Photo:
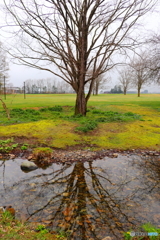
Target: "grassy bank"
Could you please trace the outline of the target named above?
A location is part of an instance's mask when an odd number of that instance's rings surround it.
[[[9,95],[6,100],[4,100],[11,114],[11,119],[7,120],[6,114],[0,105],[0,131],[1,139],[13,138],[15,143],[20,142],[24,144],[28,144],[32,147],[45,146],[56,148],[65,148],[69,147],[84,148],[90,148],[94,150],[108,148],[125,150],[126,149],[135,149],[139,148],[143,149],[160,150],[160,94],[144,94],[139,98],[134,94],[123,95],[109,94],[104,94],[96,96],[92,96],[88,104],[88,110],[87,117],[73,117],[74,112],[75,94],[63,94],[50,95],[36,94],[34,95],[27,95],[25,100],[22,95]],[[56,110],[54,106],[62,106],[62,108]]]
[[[6,212],[1,215],[0,216],[0,239],[3,240],[19,240],[17,239],[30,240],[67,240],[69,235],[62,230],[60,230],[56,232],[50,229],[46,226],[41,224],[35,223],[28,223],[26,222],[24,223],[16,219],[16,220],[7,212]],[[136,232],[150,233],[155,234],[152,236],[147,238],[153,240],[159,239],[160,229],[157,228],[149,223],[146,223],[139,227],[139,228]],[[131,233],[134,233],[134,231],[130,231],[130,232],[125,232],[122,234],[124,235],[123,239],[125,240],[129,240],[146,239],[146,238],[147,237],[132,237]]]
[[[14,219],[11,214],[7,211],[1,214],[0,215],[0,239],[3,240],[16,240],[20,239],[27,240],[51,240],[49,239],[56,240],[66,240],[66,234],[63,232],[56,232],[50,231],[43,225],[36,223],[28,223],[26,222],[24,223],[16,219]]]

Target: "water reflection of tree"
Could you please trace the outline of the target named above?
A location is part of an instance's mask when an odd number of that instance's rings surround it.
[[[127,174],[128,170],[126,166],[126,174],[123,173],[123,178],[116,182],[113,177],[109,176],[108,170],[95,167],[93,162],[86,163],[78,162],[73,165],[66,164],[62,165],[59,165],[59,168],[54,169],[48,173],[38,174],[35,176],[31,176],[20,182],[18,182],[12,186],[14,192],[18,187],[19,193],[17,198],[17,202],[22,201],[26,208],[28,213],[28,220],[45,221],[50,224],[53,229],[60,228],[70,233],[70,239],[102,239],[102,236],[106,236],[109,235],[114,236],[114,239],[121,239],[120,235],[122,231],[126,231],[135,225],[141,225],[133,217],[133,207],[129,210],[125,208],[131,200],[139,201],[140,197],[150,192],[154,185],[155,184],[153,171],[157,171],[155,166],[151,171],[151,167],[148,168],[146,164],[142,164],[143,160],[141,162],[142,166],[136,162],[134,163],[144,175],[135,174],[134,179],[136,181],[143,180],[143,187],[141,184],[126,191],[126,189],[132,185],[133,177]],[[153,181],[147,185],[147,181],[150,176],[153,176]],[[119,194],[119,191],[124,191],[124,194]]]
[[[3,186],[4,190],[5,188],[5,162],[6,162],[4,159],[2,162],[1,160],[0,168],[3,169],[2,172],[2,177],[1,182]]]
[[[149,156],[146,158],[147,157],[143,157],[141,163],[139,163],[139,165],[146,173],[150,175],[150,179],[151,178],[155,180],[157,185],[159,185],[160,179],[160,156],[158,157]]]
[[[160,161],[159,157],[151,156],[144,156],[140,158],[142,159],[136,159],[133,161],[132,162],[132,166],[137,166],[135,167],[139,170],[140,174],[139,178],[143,187],[143,194],[141,194],[142,199],[145,197],[151,196],[150,197],[154,198],[155,194],[159,194],[159,199],[160,197]],[[142,187],[141,188],[142,190]]]
[[[48,182],[42,184],[41,187],[42,192],[44,187],[50,191],[51,191],[53,185],[62,183],[62,186],[65,182],[65,186],[61,192],[54,194],[44,206],[31,213],[29,219],[38,213],[45,210],[47,208],[52,205],[53,207],[52,217],[50,218],[53,229],[57,227],[57,226],[70,233],[71,238],[74,237],[77,239],[89,239],[89,237],[93,237],[93,239],[101,239],[103,235],[111,234],[118,238],[121,231],[125,231],[127,225],[126,222],[132,225],[133,223],[127,215],[121,208],[119,204],[119,200],[116,200],[115,195],[110,193],[110,188],[116,187],[105,174],[95,173],[93,165],[92,167],[92,162],[89,163],[89,167],[85,167],[83,163],[79,162],[75,164],[75,165],[72,171],[67,175],[62,176],[63,168]],[[89,177],[90,181],[87,183]],[[64,171],[67,169],[64,167]]]

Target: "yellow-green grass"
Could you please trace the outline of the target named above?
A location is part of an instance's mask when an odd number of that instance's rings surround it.
[[[88,106],[94,106],[98,109],[109,111],[109,110],[121,112],[131,112],[139,114],[142,116],[142,120],[137,120],[130,122],[122,122],[100,123],[95,130],[84,133],[75,131],[76,126],[78,126],[78,122],[71,122],[63,119],[43,120],[36,122],[17,124],[6,126],[0,126],[0,137],[5,138],[13,137],[16,139],[17,137],[32,142],[33,138],[38,145],[43,145],[56,148],[65,148],[73,146],[78,146],[82,148],[88,147],[90,146],[93,150],[98,149],[123,149],[121,150],[130,149],[141,149],[160,150],[160,94],[143,94],[139,99],[135,94],[125,95],[104,94],[97,96],[92,96],[89,102]],[[40,95],[27,95],[27,99],[23,99],[23,95],[16,95],[13,100],[12,105],[11,102],[12,96],[7,96],[6,105],[7,103],[8,108],[14,108],[18,107],[22,108],[41,107],[59,105],[63,106],[67,105],[74,106],[75,98],[75,94],[55,95]]]
[[[97,145],[102,148],[102,146],[105,148],[109,148],[130,149],[135,149],[139,148],[144,149],[151,149],[160,150],[160,118],[159,114],[155,111],[142,108],[139,108],[139,111],[135,111],[137,113],[143,113],[143,120],[145,121],[136,121],[128,123],[116,123],[102,124],[99,126],[99,130],[98,137],[94,139],[93,143]],[[121,111],[122,111],[124,107],[120,107]],[[130,111],[134,112],[134,109],[130,109]],[[126,106],[125,108],[124,110],[126,110]]]

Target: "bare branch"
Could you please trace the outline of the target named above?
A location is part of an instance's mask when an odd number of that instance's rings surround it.
[[[149,11],[158,0],[148,0],[144,1],[138,0],[84,0],[81,1],[77,0],[72,1],[70,0],[20,0],[3,0],[8,18],[7,26],[17,26],[12,28],[15,35],[20,39],[18,47],[16,47],[17,41],[13,49],[9,49],[13,57],[19,60],[19,63],[43,70],[49,71],[58,76],[71,85],[77,94],[75,114],[80,113],[86,115],[87,102],[91,94],[95,79],[103,73],[108,71],[115,63],[112,62],[112,55],[128,48],[131,49],[134,47],[135,41],[130,35],[135,25],[141,17]],[[90,81],[90,87],[86,98],[84,92],[85,85]],[[89,81],[87,73],[89,69],[93,69],[92,74]],[[55,71],[55,65],[57,68]]]

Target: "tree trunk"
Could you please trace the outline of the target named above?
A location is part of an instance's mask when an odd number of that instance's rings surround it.
[[[0,97],[0,101],[2,102],[2,105],[7,115],[8,120],[10,120],[10,113],[6,105],[2,99]]]
[[[140,88],[138,88],[138,97],[140,97]]]
[[[95,92],[96,90],[96,95],[98,95],[99,84],[97,83],[96,82],[96,87]]]
[[[76,115],[80,114],[84,116],[86,115],[87,107],[87,102],[85,96],[84,90],[79,90],[76,97],[75,111],[75,115]]]

